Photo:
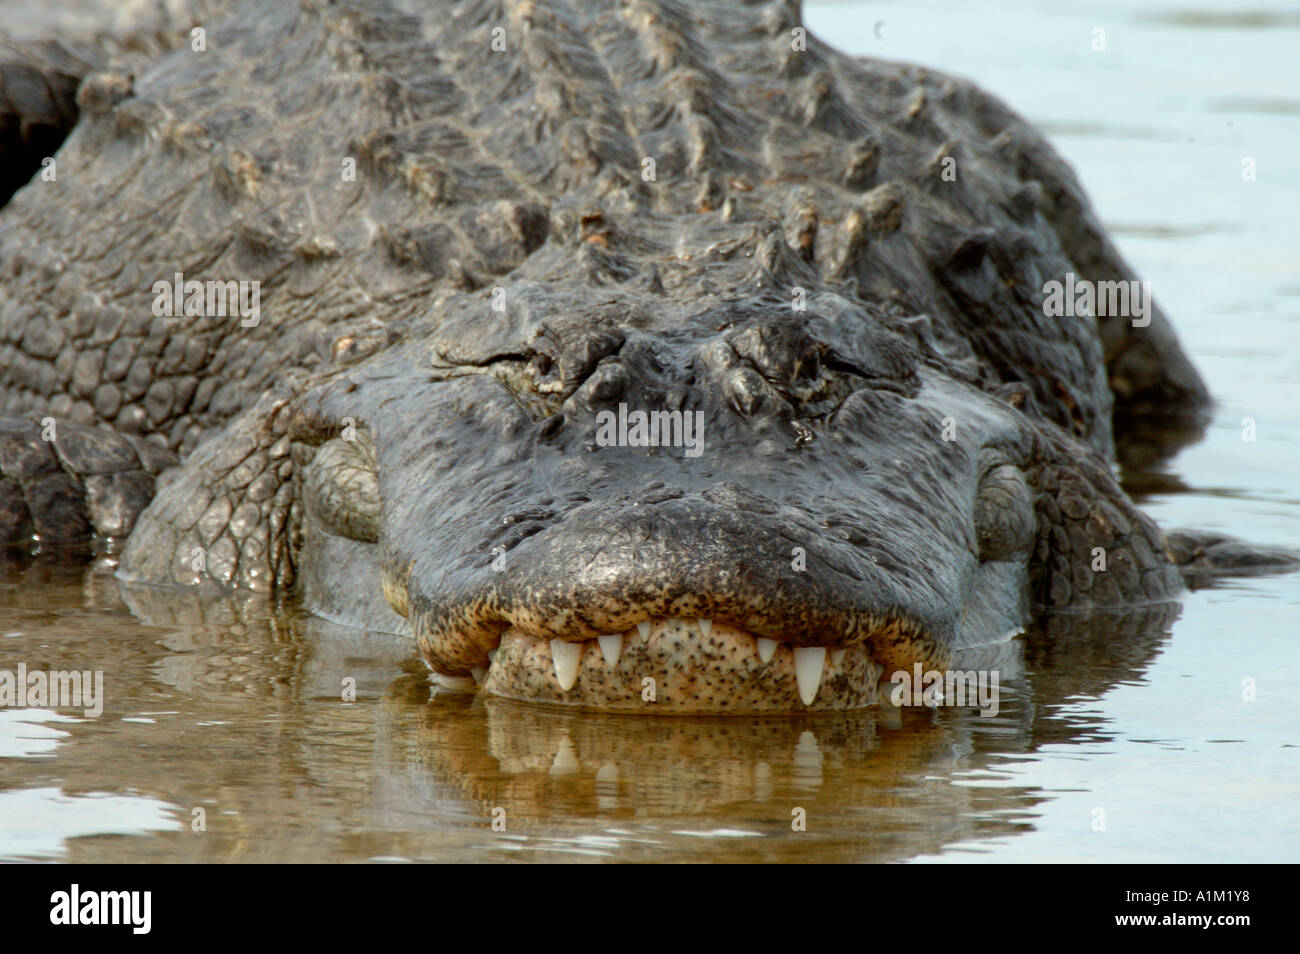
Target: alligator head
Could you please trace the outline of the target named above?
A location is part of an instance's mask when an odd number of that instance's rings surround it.
[[[1045,308],[1046,283],[1131,281],[1072,173],[1042,137],[995,99],[941,72],[847,57],[806,33],[797,2],[463,2],[438,6],[311,4],[212,13],[213,47],[112,60],[78,87],[78,122],[60,152],[58,188],[22,188],[1,213],[0,392],[8,412],[79,420],[114,452],[89,452],[79,431],[51,450],[25,418],[0,433],[1,535],[72,522],[59,515],[83,501],[99,532],[129,532],[120,571],[129,580],[296,590],[313,613],[413,637],[440,679],[514,697],[646,711],[738,711],[866,706],[893,670],[941,666],[958,648],[1003,637],[1040,610],[1164,600],[1180,586],[1159,533],[1130,503],[1112,476],[1116,396],[1128,415],[1202,406],[1207,394],[1164,317],[1149,301],[1133,316]],[[168,305],[192,284],[259,288],[255,314]],[[155,471],[145,453],[167,449],[182,456],[132,527]]]
[[[1109,602],[1165,597],[1178,585],[1153,527],[1131,508],[1094,452],[1030,419],[1015,404],[1021,389],[991,395],[949,373],[924,320],[901,318],[830,292],[813,295],[800,310],[770,294],[693,305],[625,291],[575,299],[565,284],[530,283],[448,301],[431,327],[318,385],[296,408],[291,429],[302,508],[299,583],[309,607],[358,625],[413,631],[426,662],[448,682],[516,698],[645,711],[738,711],[855,707],[875,701],[878,681],[898,670],[943,668],[955,650],[1016,632],[1043,604],[1088,600],[1094,573],[1071,574],[1067,564],[1094,563],[1094,545],[1110,556]],[[392,614],[362,591],[382,591]]]

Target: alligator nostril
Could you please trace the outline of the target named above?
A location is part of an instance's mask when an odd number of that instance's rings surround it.
[[[815,381],[821,373],[820,353],[814,350],[800,360],[796,372],[796,380],[807,382]]]
[[[533,356],[531,363],[534,375],[540,379],[550,375],[554,367],[554,361],[551,356],[543,353],[538,353]]]
[[[627,372],[623,366],[613,363],[608,363],[600,365],[589,379],[587,388],[590,398],[595,401],[604,402],[617,400],[625,394],[629,384]]]

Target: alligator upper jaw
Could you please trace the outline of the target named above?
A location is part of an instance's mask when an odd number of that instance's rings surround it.
[[[515,543],[495,569],[490,556],[456,560],[426,543],[415,552],[390,542],[382,580],[389,604],[409,619],[425,659],[435,673],[464,679],[479,669],[487,691],[515,698],[644,711],[761,711],[859,707],[874,702],[874,686],[881,673],[941,662],[954,644],[963,578],[940,559],[927,560],[932,574],[895,573],[865,548],[806,526],[784,512],[765,515],[695,496],[650,503],[591,503]]]
[[[878,682],[888,674],[919,661],[931,669],[945,660],[929,633],[910,619],[881,617],[863,625],[847,640],[808,644],[762,636],[723,620],[661,617],[642,620],[628,629],[586,639],[546,638],[513,625],[499,633],[469,676],[443,674],[449,663],[444,649],[456,634],[425,632],[420,637],[421,650],[435,672],[435,681],[447,689],[473,690],[478,685],[491,694],[520,700],[649,713],[714,713],[856,709],[876,703]]]

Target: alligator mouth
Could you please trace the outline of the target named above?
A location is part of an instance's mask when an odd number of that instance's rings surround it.
[[[875,703],[879,679],[918,663],[941,669],[955,643],[956,614],[947,611],[952,598],[932,580],[894,567],[873,549],[825,533],[772,504],[768,515],[703,498],[673,498],[649,503],[588,504],[514,543],[498,571],[481,552],[470,560],[451,561],[423,543],[416,559],[391,558],[381,577],[386,601],[410,622],[425,661],[434,672],[472,690],[476,671],[484,691],[507,698],[640,712],[762,712],[860,708]]]
[[[438,685],[448,690],[471,691],[480,688],[489,694],[517,700],[649,713],[729,713],[857,709],[876,703],[879,681],[895,671],[921,661],[928,667],[940,664],[933,643],[920,627],[904,619],[882,620],[862,629],[844,644],[806,645],[762,636],[720,620],[657,617],[642,621],[627,630],[587,639],[566,639],[532,635],[514,625],[504,630],[471,676],[440,674],[423,639],[420,644]]]

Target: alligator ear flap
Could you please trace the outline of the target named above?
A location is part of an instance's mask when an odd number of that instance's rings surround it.
[[[367,430],[357,430],[351,439],[336,438],[328,441],[318,449],[302,475],[303,502],[324,529],[337,535],[362,542],[378,543],[382,506],[379,491],[373,443]]]

